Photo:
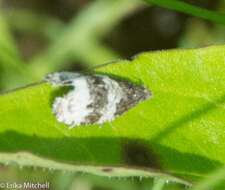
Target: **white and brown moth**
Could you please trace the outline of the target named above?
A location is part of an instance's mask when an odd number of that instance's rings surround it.
[[[52,109],[58,121],[70,126],[71,127],[75,127],[80,125],[91,124],[100,124],[114,120],[118,116],[125,112],[140,102],[149,98],[151,94],[147,89],[142,86],[135,85],[127,81],[114,79],[104,75],[87,75],[78,73],[66,72],[57,72],[46,76],[45,80],[49,82],[55,86],[71,86],[74,88],[63,96],[55,98]]]

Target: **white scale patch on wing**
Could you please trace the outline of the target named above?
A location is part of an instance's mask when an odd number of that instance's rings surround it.
[[[92,109],[87,107],[91,102],[90,90],[89,90],[86,78],[84,77],[80,77],[73,80],[71,85],[73,85],[74,89],[67,94],[65,96],[56,98],[53,104],[53,112],[56,116],[57,120],[64,123],[68,125],[74,126],[79,125],[85,120],[85,117],[93,111]]]

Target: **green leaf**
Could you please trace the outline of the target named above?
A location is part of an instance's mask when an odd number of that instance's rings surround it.
[[[170,9],[185,13],[198,17],[211,21],[217,23],[225,25],[225,14],[209,10],[199,7],[195,6],[185,2],[182,0],[144,0],[147,2],[154,4]]]
[[[225,76],[225,46],[213,46],[208,48],[187,50],[175,50],[143,53],[137,56],[131,61],[120,61],[102,66],[95,69],[96,72],[123,78],[135,83],[145,85],[153,94],[152,98],[139,104],[112,122],[101,126],[95,125],[77,127],[70,130],[65,125],[58,123],[51,111],[52,100],[63,91],[45,83],[41,83],[0,95],[0,119],[0,162],[7,164],[14,162],[24,166],[38,166],[56,169],[91,172],[101,175],[122,176],[136,175],[141,176],[156,176],[184,183],[174,176],[180,177],[188,181],[199,180],[215,169],[225,164],[225,139],[224,135],[225,129],[225,90],[224,86]]]

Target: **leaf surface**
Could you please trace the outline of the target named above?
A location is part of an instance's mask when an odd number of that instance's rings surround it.
[[[5,163],[17,162],[21,165],[28,165],[67,170],[80,170],[105,175],[127,176],[131,175],[146,176],[160,176],[184,183],[178,179],[166,175],[168,174],[190,180],[197,180],[225,163],[225,90],[224,86],[225,76],[225,46],[213,46],[208,48],[184,50],[174,50],[143,53],[137,56],[131,61],[124,60],[104,65],[95,69],[96,72],[125,79],[138,84],[146,86],[153,94],[152,98],[139,104],[112,122],[100,126],[96,125],[82,126],[69,130],[67,126],[57,122],[51,110],[51,106],[55,97],[63,93],[61,89],[55,88],[45,82],[0,95],[0,140],[0,162]]]

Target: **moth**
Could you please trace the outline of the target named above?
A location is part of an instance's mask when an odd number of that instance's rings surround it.
[[[132,83],[125,80],[120,80],[112,78],[108,76],[96,74],[97,75],[87,75],[79,73],[67,72],[55,72],[57,73],[48,74],[45,79],[45,80],[49,82],[55,86],[71,86],[72,90],[68,92],[68,93],[61,97],[56,97],[54,101],[52,106],[52,110],[55,115],[57,120],[67,125],[72,128],[80,125],[95,124],[102,124],[106,122],[110,122],[139,103],[151,97],[150,91],[146,88],[142,86],[136,85]]]

